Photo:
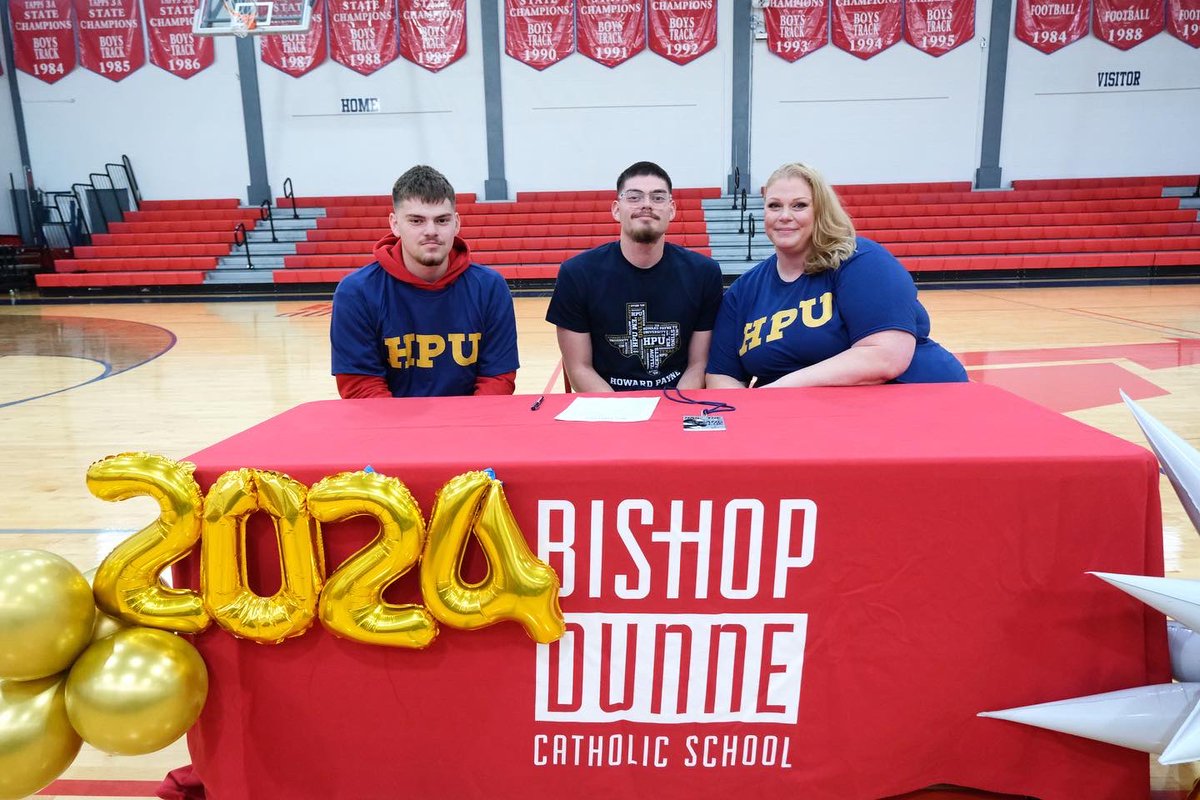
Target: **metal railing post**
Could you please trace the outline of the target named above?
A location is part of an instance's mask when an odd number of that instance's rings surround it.
[[[234,247],[241,246],[245,248],[245,252],[247,263],[247,269],[254,269],[247,237],[244,223],[239,222],[234,229]]]
[[[283,184],[284,197],[290,199],[293,211],[293,219],[299,219],[296,202],[292,186],[292,182],[290,178],[286,178]]]
[[[271,234],[273,243],[278,243],[270,201],[265,199],[260,206],[260,220],[267,220],[270,225]]]
[[[755,220],[752,214],[749,217],[749,233],[747,237],[747,250],[746,261],[751,261],[752,257],[751,250],[752,240],[755,234]]]
[[[119,164],[115,163],[106,163],[105,166],[106,173],[114,187],[114,192],[117,185],[113,170],[118,170],[124,174],[124,185],[119,188],[127,191],[132,205],[132,210],[140,210],[140,204],[131,184],[130,176],[128,170],[123,163]]]
[[[121,159],[127,175],[130,186],[137,208],[140,209],[142,199],[139,187],[135,177],[131,162],[128,156],[123,154]]]

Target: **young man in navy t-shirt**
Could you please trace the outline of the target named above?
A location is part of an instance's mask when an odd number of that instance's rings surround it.
[[[659,165],[645,161],[633,164],[619,176],[611,214],[621,225],[620,239],[569,258],[561,266],[546,318],[555,325],[566,374],[575,392],[600,392],[670,388],[703,388],[707,355],[722,292],[720,266],[712,259],[663,240],[676,211],[670,178]]]
[[[460,227],[453,188],[443,175],[428,166],[415,166],[399,178],[392,189],[393,211],[388,217],[392,233],[375,245],[375,261],[344,278],[335,289],[331,327],[332,369],[342,398],[513,394],[518,363],[516,325],[512,299],[504,278],[493,270],[470,262],[468,245],[456,236]]]

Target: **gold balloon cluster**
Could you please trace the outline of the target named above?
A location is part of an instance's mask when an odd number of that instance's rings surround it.
[[[48,785],[71,764],[84,741],[110,754],[135,755],[156,751],[180,737],[197,720],[206,699],[209,677],[199,652],[175,633],[197,633],[214,623],[235,635],[265,644],[304,634],[316,620],[336,636],[367,644],[420,649],[435,641],[439,623],[468,631],[507,620],[519,623],[536,642],[552,642],[564,633],[557,574],[531,553],[498,481],[490,472],[472,471],[453,478],[440,489],[428,523],[408,489],[398,479],[366,471],[340,473],[308,487],[281,473],[245,468],[223,473],[202,498],[191,464],[144,453],[127,453],[104,458],[89,467],[86,484],[95,496],[112,502],[145,495],[159,504],[159,517],[113,550],[96,571],[85,576],[58,555],[38,550],[0,551],[0,800],[26,796]],[[247,584],[246,525],[257,511],[272,517],[279,547],[282,587],[272,597],[257,596]],[[381,525],[376,538],[327,577],[321,527],[355,516],[371,516]],[[159,578],[164,569],[191,553],[200,544],[200,590],[170,588]],[[396,605],[382,599],[385,588],[412,569],[418,570],[424,604]],[[489,562],[486,576],[476,583],[463,580],[460,564],[473,537]]]
[[[166,746],[183,734],[198,718],[207,694],[207,670],[198,652],[186,641],[165,631],[131,627],[97,610],[88,577],[58,555],[38,550],[0,551],[0,800],[31,795],[49,784],[71,764],[84,741],[107,753],[130,755],[149,753]]]

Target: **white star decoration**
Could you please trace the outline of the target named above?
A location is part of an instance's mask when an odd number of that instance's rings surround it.
[[[1172,670],[1176,683],[1147,686],[1023,707],[980,713],[981,717],[1003,719],[1158,754],[1161,765],[1174,765],[1200,760],[1200,632],[1200,581],[1095,572],[1091,573],[1174,619],[1166,623]],[[1194,525],[1200,532],[1200,453],[1121,392],[1121,396],[1134,415]]]

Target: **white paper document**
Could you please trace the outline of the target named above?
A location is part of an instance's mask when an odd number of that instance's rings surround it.
[[[560,420],[594,422],[638,422],[650,419],[658,403],[659,397],[618,398],[578,397],[564,410],[554,418]]]

